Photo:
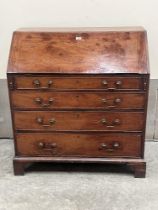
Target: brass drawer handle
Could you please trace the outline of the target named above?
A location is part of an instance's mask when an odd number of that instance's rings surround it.
[[[107,149],[108,147],[109,146],[105,143],[102,143],[101,146],[102,149]]]
[[[33,82],[33,83],[36,88],[40,86],[40,81],[37,79],[36,78]]]
[[[100,147],[99,148],[99,149],[104,150],[108,152],[113,152],[117,150],[118,149],[120,149],[120,143],[118,142],[113,142],[111,146],[110,145],[109,147],[107,143],[101,143]]]
[[[116,142],[114,142],[112,146],[113,146],[115,149],[120,148],[120,143]]]
[[[107,120],[104,118],[102,119],[101,120],[102,124],[106,124],[105,125],[107,124]]]
[[[56,148],[57,146],[57,144],[55,143],[50,143],[38,142],[37,147],[38,145],[38,148],[45,150],[52,150]]]
[[[47,86],[45,87],[41,87],[41,83],[38,79],[34,79],[36,80],[33,80],[33,85],[37,88],[43,89],[47,89],[51,87],[53,83],[52,79],[51,81],[50,79],[47,83]]]
[[[44,127],[49,127],[55,124],[56,121],[55,118],[53,118],[49,120],[49,124],[44,124],[43,119],[44,118],[38,117],[37,116],[36,122]]]
[[[114,123],[112,124],[119,125],[121,124],[120,119],[116,119],[112,122]]]
[[[109,124],[107,120],[104,118],[100,120],[102,121],[101,122],[104,126],[105,124],[107,128],[112,128],[116,126],[116,125],[120,125],[121,123],[120,119],[116,119],[113,121],[111,121],[113,122]]]
[[[109,101],[111,100],[109,99],[104,98],[100,100],[104,103],[103,104],[107,105],[106,106],[106,108],[114,108],[118,106],[122,101],[120,98],[117,98],[113,99],[112,104],[113,105],[109,105],[108,102]]]
[[[108,82],[105,80],[103,80],[102,83],[103,87],[104,85],[106,89],[109,90],[118,90],[116,89],[121,88],[122,84],[123,84],[121,80],[116,81],[115,84],[116,87],[110,87],[112,88],[109,87],[108,89]]]
[[[105,80],[103,80],[102,83],[103,84],[101,85],[108,86],[108,82]]]
[[[107,148],[106,151],[109,152],[113,152],[116,151],[112,148]]]
[[[35,98],[34,101],[42,107],[49,107],[51,105],[53,105],[51,104],[55,101],[54,100],[53,98],[49,98],[48,101],[48,103],[44,103],[43,100],[44,99],[42,99],[38,97],[39,98]]]
[[[115,104],[119,104],[123,101],[119,98],[115,98],[114,101]]]
[[[39,142],[38,145],[39,148],[44,148],[44,146],[45,146],[43,142]]]
[[[108,104],[107,103],[108,100],[104,98],[102,98],[101,100],[104,104]]]
[[[119,80],[115,82],[115,84],[119,89],[122,85],[122,82],[123,81]]]

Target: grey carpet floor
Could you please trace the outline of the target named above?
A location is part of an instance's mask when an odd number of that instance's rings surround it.
[[[154,142],[146,142],[146,149],[147,171],[147,177],[144,179],[135,179],[132,174],[127,173],[99,172],[84,172],[68,171],[64,172],[58,171],[31,171],[25,174],[25,176],[14,176],[12,166],[13,148],[13,144],[12,140],[0,140],[0,210],[158,210],[158,143]]]

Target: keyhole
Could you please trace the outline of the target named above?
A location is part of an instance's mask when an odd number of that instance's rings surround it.
[[[75,39],[77,40],[75,41],[79,41],[83,39],[82,38],[80,35],[76,35]]]

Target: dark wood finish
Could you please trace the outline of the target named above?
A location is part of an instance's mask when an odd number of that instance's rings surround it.
[[[63,163],[86,163],[108,164],[123,164],[128,166],[134,174],[135,178],[145,178],[146,172],[146,162],[142,160],[144,159],[126,158],[116,158],[112,157],[106,158],[87,158],[81,157],[83,158],[73,157],[41,157],[43,156],[37,157],[23,157],[21,156],[20,158],[16,156],[14,159],[15,170],[16,174],[14,175],[24,175],[24,173],[25,165],[29,163],[44,162]],[[22,170],[18,170],[19,164],[20,164]]]
[[[118,109],[143,109],[144,107],[145,101],[145,97],[144,93],[128,93],[130,92],[122,93],[118,93],[114,92],[110,93],[106,92],[95,92],[97,93],[91,92],[58,92],[28,91],[15,91],[11,93],[11,97],[13,102],[13,107],[16,109],[44,109],[42,110],[51,109],[59,109],[88,109],[86,110],[97,109],[109,110]]]
[[[145,178],[146,174],[146,163],[144,162],[139,162],[141,163],[138,162],[136,163],[128,163],[128,165],[132,170],[134,173],[135,178]]]
[[[147,38],[146,33],[143,28],[133,28],[103,28],[49,29],[24,29],[16,31],[13,36],[9,59],[7,75],[14,134],[15,144],[14,171],[15,175],[23,175],[26,167],[35,162],[37,162],[104,163],[126,164],[134,173],[136,177],[145,177],[146,165],[144,158],[144,146],[149,77]]]
[[[141,90],[143,86],[143,81],[141,77],[121,77],[117,76],[91,77],[69,77],[62,77],[64,78],[58,77],[43,76],[41,77],[37,75],[38,76],[32,76],[28,77],[24,76],[18,77],[15,78],[16,89],[27,89],[46,90],[44,89],[53,90],[70,90],[75,89],[79,90],[92,89],[101,89],[105,91],[124,90]]]
[[[25,171],[25,169],[27,169],[29,167],[31,167],[29,166],[33,164],[29,161],[27,161],[21,162],[23,161],[18,161],[15,159],[13,159],[14,173],[16,175],[24,175]]]
[[[147,73],[146,67],[147,63],[146,56],[147,58],[146,43],[146,35],[144,31],[129,31],[125,28],[116,32],[115,29],[108,31],[103,28],[99,31],[87,32],[81,30],[80,32],[50,32],[44,32],[18,31],[14,32],[12,45],[9,62],[8,72],[21,73],[51,73],[52,71],[55,73],[82,73],[89,74],[93,73],[97,74],[104,73]]]
[[[24,171],[25,169],[24,165],[26,165],[22,162],[18,162],[15,160],[13,160],[14,171],[14,175],[24,175]]]
[[[50,131],[59,130],[57,131],[66,130],[84,130],[113,131],[117,130],[118,131],[141,131],[143,128],[143,112],[85,112],[73,111],[75,112],[57,111],[51,112],[46,111],[42,112],[36,111],[14,111],[15,128],[18,130],[52,130]]]
[[[88,157],[110,157],[108,156],[117,157],[141,157],[140,151],[141,145],[141,134],[119,134],[121,133],[113,134],[104,134],[97,133],[93,134],[75,133],[54,133],[53,135],[49,133],[37,133],[33,135],[31,133],[25,134],[17,134],[17,154],[21,156],[64,156],[73,157],[77,156]]]

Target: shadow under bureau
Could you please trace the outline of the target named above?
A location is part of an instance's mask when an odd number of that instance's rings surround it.
[[[127,164],[134,173],[136,177],[145,177],[146,164],[144,160],[144,147],[147,105],[149,77],[148,62],[147,40],[146,33],[142,27],[126,27],[124,28],[43,28],[21,29],[14,32],[10,52],[7,75],[13,126],[15,147],[14,168],[15,175],[20,175],[24,174],[25,169],[30,163],[39,162],[102,163]]]

